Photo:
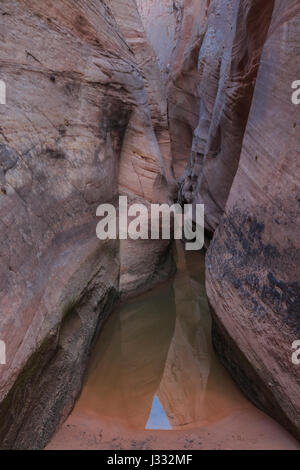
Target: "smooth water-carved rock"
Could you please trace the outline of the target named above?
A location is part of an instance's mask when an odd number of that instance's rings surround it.
[[[204,203],[206,207],[206,228],[213,233],[220,222],[239,163],[243,139],[252,100],[261,54],[269,27],[275,0],[269,0],[262,4],[259,0],[237,2],[233,1],[215,0],[210,6],[206,33],[200,50],[198,70],[200,110],[198,123],[194,135],[190,162],[184,176],[181,191],[181,199],[198,203]]]
[[[96,237],[96,207],[102,203],[114,202],[119,193],[119,165],[124,166],[123,143],[131,132],[133,146],[154,149],[149,163],[149,155],[140,156],[138,164],[151,179],[147,186],[149,194],[155,193],[151,185],[157,180],[164,180],[166,171],[151,119],[145,83],[134,54],[121,32],[109,6],[98,0],[84,1],[3,0],[1,4],[1,31],[5,39],[2,43],[0,79],[7,83],[7,106],[0,106],[0,204],[1,224],[0,311],[0,333],[7,346],[7,365],[1,366],[0,387],[0,448],[40,448],[45,445],[59,424],[68,414],[80,390],[82,377],[92,342],[99,328],[119,294],[120,257],[118,244],[114,241],[100,242]],[[168,246],[161,246],[157,255],[159,260]],[[118,2],[115,17],[122,9],[122,2]],[[133,185],[133,192],[139,195],[139,185]],[[151,278],[153,274],[150,265],[146,274]]]
[[[299,436],[299,376],[297,368],[292,362],[292,344],[299,334],[299,244],[296,236],[299,231],[299,202],[298,129],[297,107],[291,102],[292,84],[298,77],[296,36],[299,32],[299,5],[293,0],[289,2],[249,0],[215,0],[202,2],[182,1],[178,26],[176,34],[165,34],[165,42],[174,42],[168,66],[162,69],[166,76],[169,104],[169,116],[174,165],[181,177],[179,195],[182,202],[205,204],[205,227],[212,235],[221,223],[209,252],[207,271],[207,289],[214,316],[214,343],[224,362],[242,388],[256,404],[266,410]],[[149,16],[143,20],[155,49],[159,50],[159,42],[150,30],[156,17],[160,22],[162,17],[172,29],[175,21],[170,2],[157,2],[148,0],[142,10]],[[189,158],[188,164],[182,176],[182,169]]]
[[[181,177],[189,159],[194,131],[197,125],[199,117],[199,108],[198,87],[199,83],[198,64],[199,51],[206,29],[206,18],[209,1],[187,0],[166,0],[162,2],[150,0],[143,1],[139,0],[138,4],[149,39],[157,54],[159,63],[165,83],[168,100],[169,121],[174,174],[177,178]]]
[[[170,184],[173,183],[172,162],[169,131],[168,124],[167,101],[164,82],[159,69],[155,52],[148,40],[143,25],[136,3],[131,0],[124,0],[122,3],[117,0],[109,0],[109,4],[123,35],[134,54],[136,62],[141,72],[147,94],[146,99],[148,102],[151,115],[149,124],[150,131],[155,133],[159,147],[154,148],[150,151],[150,155],[147,154],[147,149],[143,149],[143,144],[140,149],[135,149],[135,158],[140,157],[141,160],[150,156],[155,156],[157,161],[162,160],[164,169],[160,169],[160,173],[165,172],[165,176]],[[149,116],[147,107],[146,112],[142,124],[141,134],[145,133],[145,124]],[[133,125],[141,119],[135,116]],[[155,199],[160,197],[155,193]],[[144,144],[148,142],[145,138]],[[139,155],[138,150],[140,151],[141,155]]]
[[[299,367],[292,363],[292,345],[294,340],[300,336],[300,295],[299,274],[300,256],[299,231],[299,109],[291,101],[291,85],[298,72],[295,58],[300,51],[297,43],[300,27],[300,9],[298,1],[276,2],[269,34],[265,44],[238,170],[226,208],[226,212],[216,233],[207,258],[207,291],[214,315],[214,344],[223,361],[245,393],[260,407],[266,410],[299,438],[300,434],[300,388]]]
[[[144,85],[143,93],[138,107],[133,110],[124,137],[119,163],[119,188],[120,194],[127,196],[129,204],[140,203],[167,203],[172,195],[172,189],[176,186],[172,169],[170,136],[168,126],[167,102],[164,84],[159,70],[155,53],[147,39],[141,19],[135,2],[131,0],[109,0],[109,5],[115,17],[121,32],[134,55],[135,60],[140,70]],[[169,277],[174,270],[170,241],[134,240],[120,240],[120,292],[122,296],[131,296],[152,287],[158,282]]]
[[[155,51],[157,56],[157,63],[164,77],[166,77],[170,71],[170,64],[180,29],[180,25],[182,21],[184,0],[166,0],[162,1],[152,0],[136,0],[139,11],[147,36]]]
[[[0,105],[0,216],[2,231],[0,246],[0,340],[6,343],[6,366],[1,365],[0,388],[0,448],[42,448],[69,412],[79,393],[90,348],[101,324],[119,295],[133,295],[170,276],[174,268],[169,241],[127,241],[102,243],[96,239],[96,208],[101,203],[114,202],[120,193],[128,196],[130,202],[165,202],[176,198],[177,189],[173,176],[179,177],[181,202],[206,203],[206,228],[216,236],[207,257],[207,290],[214,317],[214,344],[224,363],[252,401],[275,417],[299,438],[299,372],[292,360],[292,342],[299,337],[299,224],[298,109],[291,101],[291,85],[298,77],[297,62],[300,9],[297,1],[260,0],[106,0],[74,1],[2,0],[0,7],[2,41],[0,79],[6,83],[6,105]],[[184,337],[179,322],[176,335],[179,343]],[[173,425],[182,425],[179,412]]]

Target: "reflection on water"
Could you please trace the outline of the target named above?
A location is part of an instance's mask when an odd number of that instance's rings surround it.
[[[153,401],[152,407],[148,421],[146,427],[146,429],[151,430],[171,430],[172,428],[169,421],[168,417],[157,396],[156,394]]]
[[[182,247],[178,244],[178,272],[174,279],[164,286],[122,306],[110,317],[100,335],[92,357],[83,392],[77,407],[94,414],[102,421],[135,430],[152,429],[174,430],[204,425],[222,418],[244,403],[243,399],[217,360],[212,350],[210,338],[211,325],[204,284],[204,255],[197,253],[183,255]]]

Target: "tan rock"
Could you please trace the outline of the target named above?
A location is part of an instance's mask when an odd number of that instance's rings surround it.
[[[177,32],[174,33],[175,16],[170,2],[157,2],[148,0],[141,9],[148,34],[155,49],[159,51],[159,40],[163,43],[167,52],[160,56],[161,67],[168,83],[169,116],[175,173],[180,176],[191,152],[189,163],[181,178],[181,202],[205,203],[206,228],[212,235],[222,221],[208,255],[207,288],[214,316],[214,344],[224,362],[244,391],[255,403],[274,416],[299,437],[299,371],[292,363],[292,343],[299,337],[299,203],[298,128],[297,107],[291,103],[291,84],[298,78],[296,38],[299,33],[299,4],[293,0],[289,2],[248,0],[237,2],[230,0],[215,0],[211,2],[182,1]],[[169,26],[161,37],[156,33],[163,21]]]
[[[133,110],[124,137],[119,166],[119,192],[128,197],[131,204],[138,203],[161,203],[168,202],[172,188],[175,184],[172,170],[170,138],[168,128],[167,103],[164,83],[158,67],[156,54],[148,41],[135,1],[130,0],[109,0],[109,5],[115,17],[121,32],[134,55],[137,64],[143,78],[144,86],[140,99],[140,105]],[[171,255],[169,242],[145,240],[120,240],[120,291],[123,296],[132,295],[152,287],[160,280],[166,279],[174,269]]]
[[[198,87],[199,83],[198,64],[199,51],[205,32],[208,1],[188,0],[165,0],[161,2],[150,0],[140,1],[138,3],[148,36],[157,54],[162,73],[166,80],[173,165],[174,173],[177,178],[181,177],[189,160],[193,137],[193,133],[199,120],[199,108]]]
[[[96,209],[99,204],[115,201],[119,193],[119,162],[122,182],[123,169],[135,155],[126,151],[131,144],[141,155],[141,146],[148,152],[147,158],[137,161],[144,178],[143,189],[147,198],[154,194],[153,185],[156,180],[164,180],[165,168],[153,127],[143,78],[132,50],[126,42],[110,9],[102,1],[48,0],[41,2],[37,0],[13,1],[3,0],[1,4],[1,79],[7,83],[7,106],[0,106],[0,184],[1,243],[0,290],[0,335],[7,345],[7,366],[1,367],[0,386],[0,446],[4,448],[42,448],[60,423],[68,414],[78,394],[93,338],[119,293],[120,254],[118,242],[99,242],[96,237]],[[132,136],[133,141],[121,152],[124,136],[126,141]],[[138,185],[128,183],[134,194],[140,195]],[[163,257],[166,246],[161,247],[158,257]],[[146,274],[153,277],[152,264]]]
[[[292,363],[292,343],[300,337],[299,271],[300,259],[299,230],[299,110],[291,101],[292,90],[291,85],[298,73],[295,47],[300,27],[300,9],[298,1],[276,2],[269,34],[263,52],[251,110],[244,139],[240,163],[230,194],[225,214],[217,231],[207,258],[207,291],[214,315],[214,344],[221,358],[242,389],[255,404],[267,411],[299,438],[300,434],[300,382],[299,367]]]
[[[194,133],[191,158],[183,180],[181,193],[183,200],[206,204],[206,228],[212,233],[217,227],[224,210],[239,162],[243,139],[251,104],[261,54],[268,30],[275,1],[269,0],[263,3],[257,0],[240,2],[217,0],[210,5],[205,34],[200,51],[198,69],[199,97],[199,121]]]

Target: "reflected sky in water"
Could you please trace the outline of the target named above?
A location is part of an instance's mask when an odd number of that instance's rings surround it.
[[[76,407],[93,414],[101,421],[132,430],[156,429],[167,430],[176,430],[197,427],[221,419],[239,406],[240,394],[223,369],[213,352],[210,339],[211,321],[205,293],[204,264],[204,256],[200,253],[185,254],[179,245],[178,271],[174,279],[165,285],[122,306],[110,316],[100,334],[91,359],[82,395]]]
[[[153,402],[152,407],[148,421],[146,427],[146,429],[151,430],[171,430],[172,428],[170,424],[169,420],[157,396],[155,395]]]

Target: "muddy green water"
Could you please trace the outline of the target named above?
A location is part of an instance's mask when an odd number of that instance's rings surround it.
[[[185,254],[180,250],[177,273],[174,279],[159,288],[123,305],[111,315],[102,330],[92,356],[82,395],[77,407],[95,415],[104,423],[116,425],[120,427],[135,430],[153,429],[168,430],[188,429],[206,425],[221,419],[247,403],[235,386],[217,359],[212,349],[210,333],[211,321],[205,293],[204,264],[204,255],[199,253]]]

